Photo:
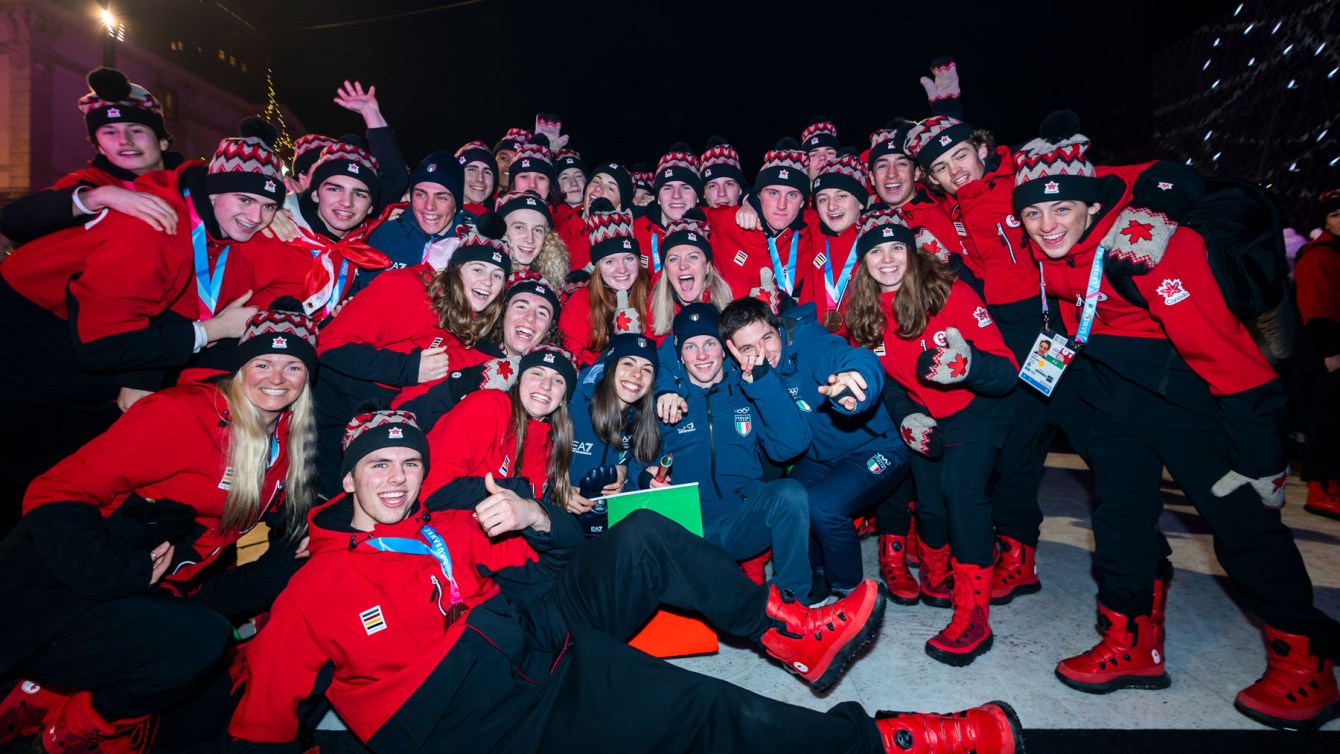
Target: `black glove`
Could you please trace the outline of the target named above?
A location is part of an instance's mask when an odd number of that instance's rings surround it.
[[[169,542],[175,546],[188,544],[196,539],[206,528],[196,522],[196,509],[189,505],[166,499],[152,501],[132,492],[109,518],[133,522],[144,528],[138,537],[134,548],[148,552],[164,542]]]
[[[584,497],[591,499],[602,496],[605,487],[618,481],[618,473],[617,466],[607,465],[590,469],[581,479],[578,485],[580,494]]]

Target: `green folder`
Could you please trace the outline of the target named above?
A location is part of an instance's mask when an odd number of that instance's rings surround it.
[[[697,536],[703,536],[703,527],[698,482],[617,494],[605,498],[608,514],[608,526],[612,527],[634,510],[650,509],[679,524]]]

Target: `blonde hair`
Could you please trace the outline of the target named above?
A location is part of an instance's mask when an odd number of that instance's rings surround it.
[[[226,457],[228,466],[232,471],[232,482],[227,492],[220,529],[241,533],[253,527],[260,518],[264,480],[270,463],[271,436],[259,411],[244,394],[239,380],[231,377],[219,382],[219,389],[227,403],[228,420]],[[289,409],[291,413],[287,443],[288,468],[284,482],[285,499],[284,510],[287,537],[294,542],[306,533],[307,515],[316,495],[316,458],[317,450],[315,405],[309,372],[306,386]]]
[[[540,251],[530,265],[523,266],[514,262],[514,269],[529,269],[541,275],[555,291],[563,291],[570,269],[570,255],[565,243],[552,228],[547,228]]]
[[[671,332],[674,318],[680,306],[669,280],[670,276],[663,272],[658,278],[653,288],[649,305],[653,327],[653,334],[657,336],[665,335]],[[706,266],[707,271],[704,286],[709,295],[709,300],[719,312],[735,299],[730,287],[712,262],[708,259]],[[684,305],[697,302],[683,302]]]

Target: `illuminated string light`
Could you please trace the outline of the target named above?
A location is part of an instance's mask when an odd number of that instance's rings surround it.
[[[1277,33],[1282,26],[1282,22],[1277,22],[1270,32],[1272,36]]]
[[[1321,142],[1329,132],[1328,129],[1323,129],[1317,137],[1316,140],[1317,142]]]
[[[1256,57],[1253,57],[1248,60],[1247,65],[1249,67],[1253,67],[1256,61]]]
[[[1234,11],[1233,16],[1236,17],[1240,14],[1244,7],[1245,3],[1240,3]]]
[[[1314,51],[1314,56],[1319,55],[1326,47],[1327,43],[1323,41]]]
[[[1202,71],[1207,70],[1213,60],[1207,58],[1202,67]]]
[[[1209,130],[1211,131],[1207,131],[1203,139],[1203,141],[1208,141],[1214,133],[1213,130]]]
[[[1283,50],[1282,55],[1288,55],[1295,46],[1291,43]]]
[[[1255,23],[1253,22],[1247,26],[1244,30],[1243,34],[1245,35],[1251,32],[1255,27]]]

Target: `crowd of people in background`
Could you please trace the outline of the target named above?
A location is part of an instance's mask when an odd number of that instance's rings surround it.
[[[845,141],[823,116],[777,142],[750,180],[728,138],[671,145],[653,167],[584,159],[550,112],[494,142],[474,141],[406,162],[373,88],[345,81],[334,101],[364,119],[365,135],[303,135],[283,160],[270,125],[251,117],[206,160],[177,155],[155,96],[114,69],[94,70],[79,104],[95,153],[88,165],[3,209],[0,231],[17,246],[0,264],[0,403],[22,433],[0,483],[0,595],[27,617],[6,622],[0,648],[0,742],[37,733],[46,752],[167,750],[222,739],[235,751],[296,750],[329,707],[374,751],[772,751],[783,745],[819,751],[1012,752],[1022,750],[1022,727],[1005,700],[950,713],[868,712],[850,701],[823,713],[778,702],[647,656],[626,643],[661,605],[698,612],[720,631],[748,639],[820,693],[831,687],[879,627],[888,603],[945,607],[943,627],[923,639],[930,658],[963,668],[993,648],[992,611],[1028,611],[1048,569],[1037,557],[1042,466],[1059,433],[1093,472],[1098,641],[1055,647],[1057,680],[1087,693],[1169,687],[1164,650],[1173,550],[1158,528],[1165,467],[1210,528],[1220,566],[1264,627],[1265,672],[1235,697],[1240,712],[1272,728],[1313,729],[1340,714],[1340,623],[1315,607],[1309,574],[1282,516],[1289,429],[1304,437],[1308,512],[1340,520],[1340,189],[1319,195],[1319,232],[1299,253],[1285,301],[1248,317],[1219,274],[1224,253],[1208,206],[1228,193],[1178,161],[1096,166],[1075,114],[1054,112],[1027,143],[1009,147],[966,119],[954,61],[939,58],[923,81],[930,109]],[[696,483],[703,536],[647,510],[609,526],[606,497]],[[1299,325],[1288,363],[1269,358],[1259,346],[1286,323]],[[237,541],[260,526],[269,543],[260,559],[238,565]],[[878,536],[879,574],[863,572],[861,537]]]

